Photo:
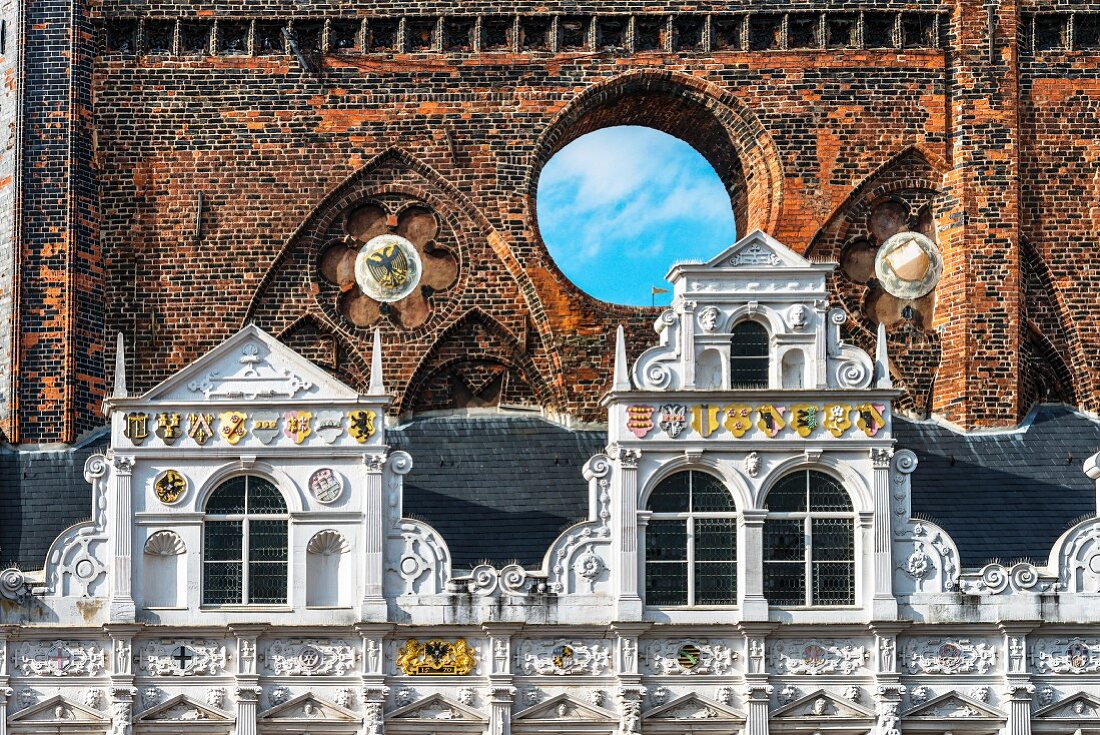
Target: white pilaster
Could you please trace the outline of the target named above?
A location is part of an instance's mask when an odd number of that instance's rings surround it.
[[[364,455],[364,464],[361,533],[364,551],[361,557],[363,594],[361,606],[361,620],[371,622],[385,622],[387,609],[383,593],[384,571],[384,555],[386,516],[384,498],[384,472],[387,456],[384,446],[381,452]]]
[[[873,448],[871,452],[873,471],[874,512],[873,523],[873,558],[874,578],[872,608],[872,620],[893,620],[897,618],[897,603],[892,590],[893,575],[890,482],[889,483],[892,452],[889,448]]]
[[[742,620],[751,621],[766,621],[768,617],[768,603],[763,593],[763,576],[761,563],[744,563],[738,564],[741,576],[740,593],[740,602],[742,613]],[[759,560],[763,558],[763,527],[767,514],[767,510],[753,509],[744,509],[739,516],[738,551],[738,560]]]
[[[131,482],[134,458],[115,454],[112,459],[114,470],[114,507],[111,516],[111,540],[113,552],[110,564],[111,574],[109,615],[112,622],[133,622],[136,618],[136,609],[131,590],[132,580],[132,536],[133,530],[131,506]]]
[[[613,495],[618,512],[617,533],[613,539],[613,547],[616,551],[617,567],[615,571],[618,581],[618,601],[617,618],[621,620],[639,620],[642,615],[642,600],[639,593],[639,562],[637,512],[638,506],[637,466],[640,456],[639,450],[616,447],[612,454],[618,465],[618,471],[613,479]]]

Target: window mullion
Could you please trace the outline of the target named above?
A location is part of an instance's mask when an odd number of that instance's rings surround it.
[[[687,570],[688,606],[695,606],[695,578],[694,517],[689,515],[687,522]]]
[[[804,529],[805,547],[806,603],[809,607],[813,605],[813,562],[812,560],[813,556],[812,519],[808,514],[804,521],[805,525]]]
[[[241,600],[242,604],[248,604],[249,575],[250,557],[249,541],[250,537],[249,519],[246,515],[243,520],[242,527],[242,583]]]

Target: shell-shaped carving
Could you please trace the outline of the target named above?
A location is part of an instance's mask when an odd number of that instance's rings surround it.
[[[346,538],[336,530],[328,529],[319,532],[312,537],[307,545],[307,552],[311,554],[315,554],[326,556],[348,553],[350,550],[350,545]]]
[[[144,553],[153,556],[172,556],[184,554],[186,550],[185,544],[178,534],[172,531],[163,530],[155,533],[149,537],[144,546]]]

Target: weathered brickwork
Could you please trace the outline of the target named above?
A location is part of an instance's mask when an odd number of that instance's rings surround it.
[[[1042,395],[1070,397],[1089,409],[1100,408],[1100,332],[1089,224],[1098,224],[1095,115],[1100,96],[1092,12],[975,2],[799,5],[628,3],[420,3],[162,2],[110,0],[92,6],[87,28],[71,37],[62,33],[70,15],[35,26],[20,52],[55,63],[24,66],[22,228],[16,231],[11,285],[0,267],[0,310],[11,293],[20,317],[1,354],[18,391],[6,400],[6,436],[24,442],[66,441],[102,420],[96,411],[116,330],[128,339],[132,390],[150,388],[251,319],[353,383],[365,386],[369,339],[376,326],[396,356],[386,374],[396,413],[492,404],[531,404],[593,420],[609,373],[611,327],[623,322],[634,345],[648,339],[655,312],[597,302],[570,284],[546,253],[534,214],[538,173],[553,153],[582,134],[611,125],[641,123],[680,136],[707,157],[728,187],[740,232],[758,227],[814,257],[841,258],[859,238],[878,246],[867,219],[889,198],[904,200],[908,227],[927,227],[945,255],[945,277],[933,296],[901,315],[904,305],[877,300],[874,284],[834,278],[834,298],[850,312],[849,338],[868,344],[878,319],[888,313],[896,379],[907,392],[900,405],[976,427],[1012,424]],[[431,209],[447,227],[439,243],[457,257],[457,279],[415,304],[420,316],[352,310],[322,259],[351,207],[389,197]],[[73,70],[57,59],[66,42],[75,44]],[[1022,275],[1024,237],[1034,250]],[[46,0],[35,0],[28,13],[45,12]]]

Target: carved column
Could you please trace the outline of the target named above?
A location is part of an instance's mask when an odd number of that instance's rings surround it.
[[[482,662],[488,668],[490,692],[490,716],[489,735],[510,735],[511,729],[512,708],[516,692],[512,667],[513,656],[512,637],[521,630],[522,626],[515,624],[490,624],[482,625],[487,637],[488,654]]]
[[[362,506],[361,536],[363,545],[363,553],[359,556],[363,567],[362,577],[363,593],[361,607],[361,620],[366,621],[386,621],[386,603],[383,595],[385,531],[387,522],[385,510],[383,472],[387,459],[385,448],[379,453],[365,454],[363,458],[365,467]]]
[[[258,638],[266,626],[258,625],[231,626],[231,633],[236,637],[237,647],[236,697],[237,701],[237,726],[236,735],[256,735],[258,729],[256,724],[258,705],[262,690],[259,685],[259,679],[257,667],[258,651]]]
[[[612,457],[617,460],[619,469],[614,482],[616,506],[619,512],[618,533],[612,541],[618,552],[615,556],[618,568],[614,570],[618,580],[618,620],[637,620],[641,618],[643,605],[639,592],[639,563],[637,513],[638,507],[637,465],[641,454],[637,449],[616,447]]]
[[[8,686],[6,682],[0,688],[0,735],[7,735],[8,701],[13,693],[13,689]]]
[[[1005,735],[1031,735],[1031,700],[1036,688],[1030,680],[1027,662],[1027,636],[1039,623],[1035,621],[1021,621],[1000,624],[1003,635],[1003,649],[1007,672],[1005,694],[1008,700],[1008,721],[1005,731]]]
[[[739,627],[745,639],[745,685],[743,691],[747,719],[743,735],[767,735],[769,727],[770,700],[773,688],[769,683],[766,667],[766,637],[775,628],[775,624],[763,623],[743,622]]]
[[[114,455],[112,459],[114,467],[115,494],[110,524],[110,536],[113,553],[110,565],[110,581],[111,597],[109,611],[111,622],[133,622],[136,617],[136,609],[131,590],[132,580],[132,541],[131,480],[134,463],[134,457]]]
[[[900,684],[897,650],[897,636],[909,623],[900,623],[883,622],[872,625],[872,630],[875,636],[875,654],[872,668],[875,680],[874,698],[876,703],[877,719],[877,735],[900,735],[899,714],[901,701],[906,689]]]
[[[109,669],[110,673],[111,714],[113,723],[113,733],[129,734],[132,721],[133,703],[137,690],[134,685],[132,641],[134,636],[142,627],[137,625],[127,625],[109,624],[103,627],[111,641]]]
[[[112,686],[110,690],[111,700],[112,735],[131,735],[133,718],[133,702],[138,690],[131,686]]]
[[[385,684],[385,660],[384,648],[386,635],[393,629],[390,625],[361,625],[356,628],[362,640],[361,663],[362,695],[364,706],[364,722],[362,731],[364,735],[382,735],[384,730],[384,705],[390,689]]]
[[[8,639],[9,631],[8,627],[1,627],[0,632],[0,735],[7,735],[7,716],[8,701],[14,692],[9,685],[8,658]]]
[[[890,489],[890,473],[892,450],[885,448],[874,448],[870,451],[873,469],[874,514],[873,519],[873,550],[874,580],[872,610],[872,620],[892,620],[897,618],[897,604],[892,587],[893,570],[892,561],[892,525]]]
[[[768,603],[763,593],[763,580],[762,565],[757,561],[763,558],[763,527],[767,514],[767,510],[755,509],[744,509],[738,518],[740,546],[738,550],[738,559],[755,560],[755,563],[743,563],[738,565],[742,575],[741,596],[742,619],[748,621],[766,621],[768,617]]]

